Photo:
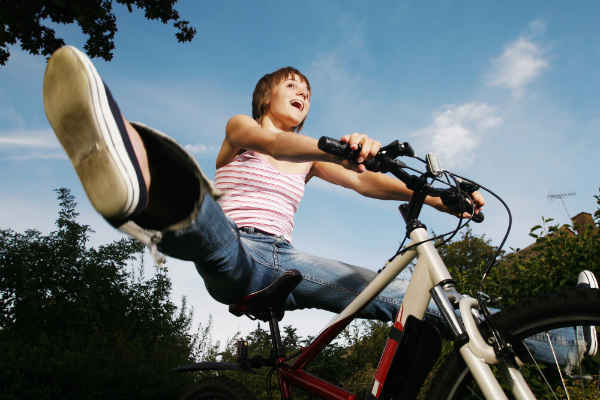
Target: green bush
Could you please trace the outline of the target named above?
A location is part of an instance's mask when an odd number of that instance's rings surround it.
[[[0,399],[61,399],[66,398],[89,399],[144,399],[175,398],[191,377],[170,372],[175,366],[191,362],[198,336],[190,333],[191,316],[184,303],[179,311],[170,299],[171,284],[164,268],[157,268],[150,278],[143,273],[142,246],[133,241],[122,239],[97,248],[88,247],[91,228],[76,221],[78,214],[73,196],[65,189],[58,189],[60,208],[55,230],[46,236],[35,230],[18,233],[11,230],[0,230],[0,355]]]

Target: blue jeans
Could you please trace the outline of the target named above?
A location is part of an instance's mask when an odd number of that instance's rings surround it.
[[[308,308],[318,308],[338,313],[357,296],[376,275],[375,271],[297,251],[285,238],[260,233],[239,230],[233,222],[226,217],[216,201],[206,195],[192,224],[184,229],[165,232],[158,248],[166,254],[179,259],[193,261],[211,296],[224,304],[236,303],[247,294],[264,288],[285,271],[296,268],[302,275],[303,280],[287,299],[285,308],[289,310]],[[359,317],[389,321],[394,319],[408,284],[407,280],[396,279],[362,310]]]
[[[290,310],[308,308],[317,308],[339,313],[377,274],[373,271],[341,262],[306,254],[296,249],[286,239],[262,233],[239,230],[235,224],[225,216],[219,204],[210,196],[206,195],[195,217],[189,226],[176,231],[166,231],[158,246],[159,250],[173,257],[194,262],[197,270],[204,280],[207,289],[213,298],[224,304],[234,304],[248,294],[266,287],[278,276],[287,270],[296,269],[302,274],[303,280],[286,300],[285,309]],[[409,283],[406,273],[394,280],[357,315],[362,318],[392,321],[395,317]],[[585,346],[580,328],[562,328],[551,331],[550,335],[560,364],[567,367],[577,360]],[[555,360],[551,350],[540,342],[541,336],[529,338],[526,342],[538,360],[551,363]],[[440,315],[435,305],[431,302],[427,310],[429,314]]]

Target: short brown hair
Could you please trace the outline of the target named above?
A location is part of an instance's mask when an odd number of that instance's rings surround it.
[[[295,67],[287,67],[281,68],[271,73],[264,75],[257,83],[253,93],[252,104],[252,116],[256,121],[260,123],[261,118],[265,115],[268,110],[272,89],[278,84],[289,77],[297,75],[300,79],[304,81],[310,94],[310,84],[307,78],[300,72]],[[299,132],[302,128],[306,119],[306,117],[298,126],[294,127],[294,132]]]

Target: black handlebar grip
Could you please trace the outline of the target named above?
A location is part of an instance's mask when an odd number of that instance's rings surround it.
[[[352,150],[349,144],[340,141],[332,138],[323,136],[319,139],[318,144],[319,149],[330,154],[338,156],[355,162],[360,152],[360,147],[356,150]],[[369,171],[381,171],[381,163],[379,160],[371,158],[362,163]]]
[[[471,219],[472,219],[473,222],[480,223],[484,221],[484,215],[481,211],[478,213],[473,215]]]
[[[350,147],[347,143],[344,143],[332,138],[323,136],[318,140],[318,148],[323,151],[337,156],[343,157],[347,157],[351,155],[352,151]]]

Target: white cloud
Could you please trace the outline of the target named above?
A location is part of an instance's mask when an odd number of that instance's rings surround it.
[[[373,95],[373,77],[358,71],[373,68],[376,60],[371,53],[365,32],[366,26],[362,19],[341,10],[339,14],[331,24],[336,27],[331,41],[324,47],[318,48],[314,57],[305,69],[313,91],[311,112],[308,118],[305,132],[313,133],[317,136],[323,135],[338,137],[344,134],[354,132],[364,132],[372,134],[377,130],[371,122],[375,114],[379,120],[383,112],[381,108],[382,104]],[[311,128],[317,126],[318,132]]]
[[[57,148],[59,145],[51,131],[47,130],[43,131],[15,132],[12,132],[5,136],[0,136],[0,147],[18,147],[41,148]]]
[[[536,20],[531,21],[528,26],[530,35],[535,36],[544,34],[546,31],[546,22],[540,19],[536,19]]]
[[[485,103],[472,102],[460,105],[449,105],[442,110],[434,113],[434,119],[431,125],[415,133],[421,140],[427,140],[432,151],[438,155],[442,162],[442,166],[451,167],[461,164],[465,166],[471,163],[474,157],[474,152],[480,144],[481,137],[489,130],[501,124],[502,120],[497,114],[494,108]]]
[[[345,56],[338,51],[335,50],[327,54],[322,54],[313,61],[308,71],[312,83],[313,91],[318,90],[319,97],[314,100],[319,102],[321,106],[326,108],[326,113],[330,119],[338,122],[338,118],[332,118],[331,113],[344,115],[349,117],[361,111],[361,104],[366,102],[363,94],[365,85],[360,75],[350,72],[348,66]]]
[[[45,57],[38,55],[34,55],[22,49],[17,45],[9,46],[10,56],[7,64],[2,68],[10,74],[22,76],[24,75],[28,77],[35,76],[41,77],[46,65]]]
[[[26,126],[26,122],[24,117],[19,113],[13,104],[9,103],[11,97],[10,93],[6,90],[0,89],[0,122],[1,120],[4,127],[8,126],[19,127]]]
[[[333,184],[319,178],[315,177],[310,180],[306,190],[310,190],[307,188],[313,188],[318,190],[327,192],[331,193],[335,193],[341,196],[356,196],[357,194],[353,191],[341,186]]]
[[[62,152],[56,152],[46,153],[34,152],[34,153],[15,155],[4,157],[8,160],[23,161],[38,159],[46,160],[57,159],[67,159],[67,156]]]
[[[31,130],[29,131],[18,131],[4,132],[4,136],[0,136],[0,149],[8,151],[8,155],[3,155],[2,159],[21,161],[37,159],[67,159],[66,155],[60,150],[53,150],[61,147],[50,130]]]
[[[520,37],[507,45],[501,55],[500,55],[492,61],[492,69],[488,77],[488,85],[506,88],[511,90],[514,96],[519,97],[523,92],[524,88],[540,75],[544,69],[549,68],[549,60],[543,48],[533,40],[533,36],[542,34],[546,29],[543,21],[535,20],[529,24],[529,34]]]
[[[246,92],[242,94],[224,88],[218,87],[218,83],[208,80],[184,80],[174,83],[154,82],[150,83],[128,79],[120,82],[117,78],[116,82],[119,86],[119,91],[115,96],[119,98],[120,107],[130,119],[136,121],[141,121],[154,128],[161,130],[181,143],[188,143],[192,148],[191,152],[200,152],[216,150],[216,143],[220,144],[224,134],[225,123],[234,114],[246,112],[249,107],[250,101]],[[205,144],[197,144],[197,140]],[[158,92],[162,96],[155,96]],[[206,149],[201,148],[206,145]]]
[[[184,147],[187,151],[193,154],[203,153],[210,152],[215,152],[217,147],[213,146],[209,146],[202,144],[186,144]]]

